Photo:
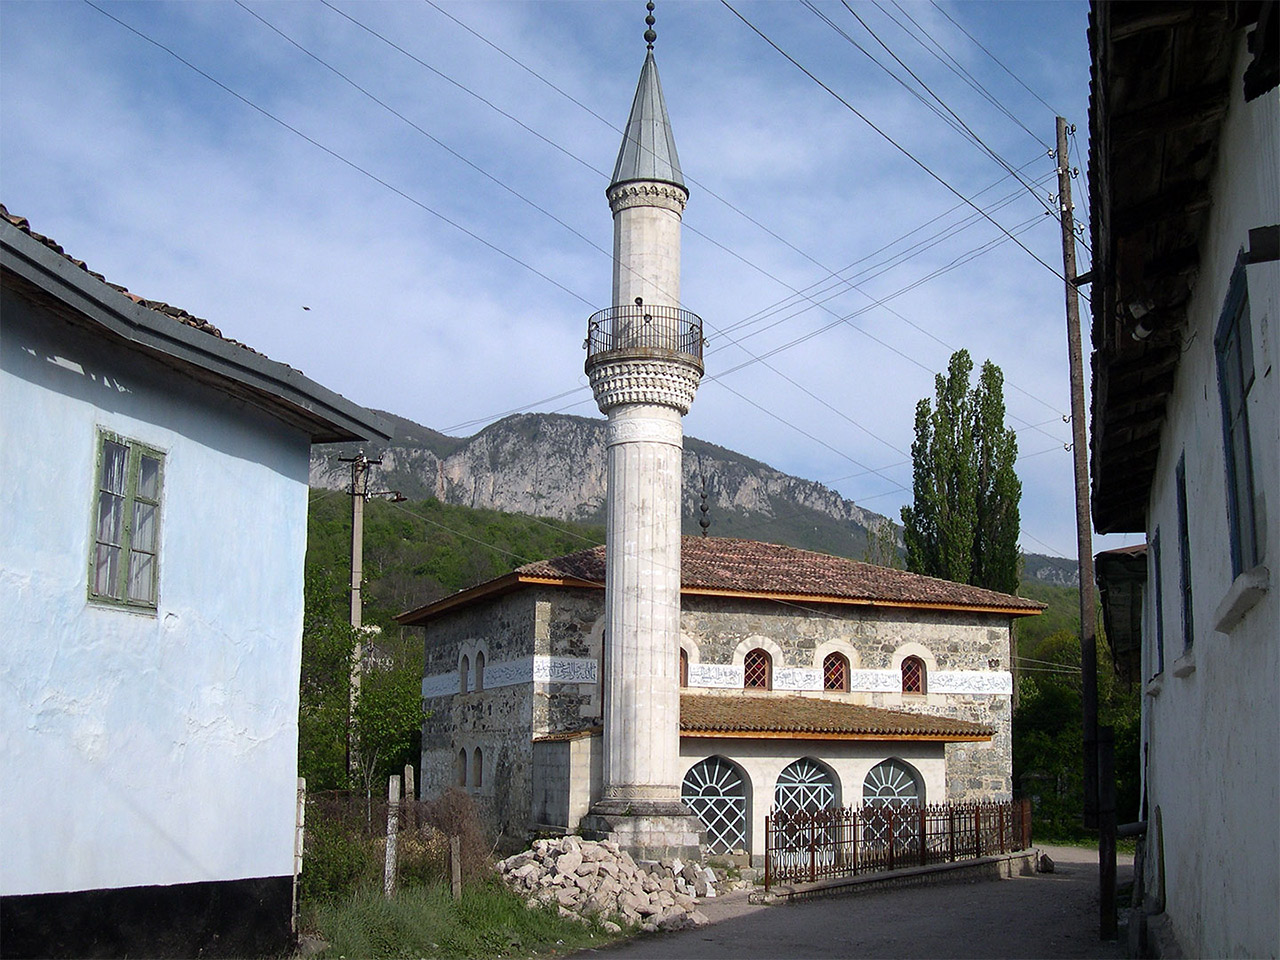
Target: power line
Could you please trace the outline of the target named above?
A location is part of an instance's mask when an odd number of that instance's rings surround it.
[[[875,132],[942,186],[980,212],[983,216],[1029,255],[1059,279],[1063,279],[1061,273],[1015,237],[1000,224],[966,198],[955,188],[885,132],[848,101],[810,71],[740,13],[726,0],[721,0],[722,4],[775,50],[871,128]]]
[[[83,0],[87,5],[141,39],[161,50],[258,113],[319,149],[334,159],[394,193],[496,253],[517,264],[590,307],[595,306],[587,299],[521,259],[482,237],[439,211],[363,167],[298,129],[215,78],[164,44],[143,33],[105,10],[92,0]]]
[[[969,31],[957,21],[935,0],[930,0],[932,6],[936,9],[953,24],[994,62],[1036,99],[1056,116],[1062,114],[1049,104],[1014,72],[1001,61]]]

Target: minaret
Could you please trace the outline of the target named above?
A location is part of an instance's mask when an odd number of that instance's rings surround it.
[[[698,857],[702,826],[680,800],[679,715],[680,519],[683,440],[681,417],[688,411],[703,373],[701,319],[679,307],[681,215],[689,194],[683,181],[653,53],[653,2],[648,3],[646,38],[648,49],[607,197],[614,217],[613,306],[590,317],[585,368],[600,410],[607,416],[607,508],[604,667],[603,782],[601,796],[582,823],[583,832],[611,837],[635,856],[650,859],[668,856]]]

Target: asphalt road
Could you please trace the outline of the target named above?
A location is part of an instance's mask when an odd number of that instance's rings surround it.
[[[753,905],[740,894],[709,901],[702,908],[714,922],[702,928],[641,937],[614,948],[589,951],[577,956],[599,955],[605,958],[661,958],[665,960],[704,958],[1000,958],[1121,958],[1122,945],[1098,940],[1097,853],[1088,849],[1041,847],[1055,860],[1056,872],[1026,877],[886,890],[776,906]],[[1120,883],[1129,881],[1132,859],[1122,858],[1118,870]]]

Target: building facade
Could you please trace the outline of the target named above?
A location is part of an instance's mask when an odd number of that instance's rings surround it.
[[[952,800],[1002,800],[1011,797],[1010,646],[1012,620],[1041,611],[1034,601],[789,547],[723,538],[683,538],[679,646],[669,654],[680,681],[678,724],[681,800],[701,819],[706,852],[762,856],[764,817],[773,806],[850,805],[888,797],[934,803]],[[522,567],[513,573],[400,616],[400,623],[425,627],[423,795],[461,784],[474,795],[492,826],[514,843],[539,830],[577,831],[601,791],[605,551],[598,548]]]
[[[291,939],[297,791],[297,720],[310,445],[314,442],[384,436],[378,418],[173,307],[142,301],[101,280],[0,207],[3,331],[0,335],[0,440],[12,454],[0,497],[0,606],[6,614],[0,662],[0,758],[5,774],[0,783],[0,932],[5,956],[254,955],[285,950]]]
[[[1280,956],[1280,699],[1280,605],[1274,571],[1280,552],[1280,343],[1275,332],[1280,290],[1280,119],[1277,4],[1194,3],[1096,4],[1092,12],[1093,89],[1090,168],[1094,249],[1093,518],[1099,531],[1145,533],[1146,550],[1100,556],[1099,577],[1118,603],[1110,619],[1126,631],[1144,693],[1142,724],[1144,852],[1140,878],[1155,951],[1172,939],[1185,956]]]

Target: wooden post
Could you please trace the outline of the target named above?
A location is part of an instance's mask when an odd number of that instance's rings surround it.
[[[398,831],[398,819],[401,783],[399,776],[394,775],[389,778],[388,797],[389,806],[387,823],[386,852],[384,867],[384,895],[389,898],[394,894],[396,875],[396,843]]]
[[[461,836],[450,836],[451,895],[455,901],[460,901],[462,893],[461,848]]]
[[[299,900],[299,877],[303,869],[304,857],[306,796],[306,778],[297,778],[293,880],[292,912],[291,923],[292,932],[296,935],[298,928]]]
[[[410,764],[405,764],[403,785],[405,806],[405,827],[411,829],[417,829],[416,783],[414,767]]]

